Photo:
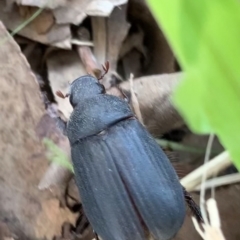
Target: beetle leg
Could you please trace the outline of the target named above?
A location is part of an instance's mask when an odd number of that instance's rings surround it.
[[[67,136],[67,122],[66,122],[59,117],[57,118],[56,119],[56,123],[58,127],[63,134],[63,135]]]
[[[95,239],[98,240],[99,240],[98,234],[93,230],[94,236],[95,234]]]
[[[104,71],[104,73],[97,79],[99,80],[103,79],[103,78],[107,73],[109,69],[109,63],[110,62],[106,61],[105,66],[103,64],[102,67]]]
[[[186,190],[183,186],[183,190],[186,203],[187,201],[188,206],[192,212],[192,213],[196,218],[199,223],[203,223],[203,220],[201,212],[199,207],[195,202],[191,196]]]

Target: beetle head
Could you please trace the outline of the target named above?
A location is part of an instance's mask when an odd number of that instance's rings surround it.
[[[99,94],[103,94],[105,93],[105,89],[103,85],[99,83],[98,79],[97,79],[90,75],[87,75],[80,77],[73,81],[70,86],[69,93],[69,97],[70,102],[73,107],[73,108],[78,104],[85,100],[85,99],[93,97]]]
[[[70,92],[65,95],[60,91],[56,91],[57,96],[62,97],[60,98],[70,97],[70,102],[73,108],[78,104],[85,100],[87,98],[89,98],[97,95],[106,93],[104,86],[98,81],[100,80],[105,76],[109,69],[109,64],[108,60],[105,64],[105,65],[106,66],[102,65],[104,72],[102,76],[101,76],[97,79],[90,75],[86,75],[78,78],[71,83],[70,86],[69,91]]]

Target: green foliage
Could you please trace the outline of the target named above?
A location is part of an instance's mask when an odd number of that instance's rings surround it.
[[[183,0],[148,0],[149,5],[159,24],[163,30],[185,73],[185,77],[174,95],[174,102],[178,109],[185,119],[191,129],[197,133],[215,133],[219,138],[224,146],[230,153],[236,166],[240,169],[240,72],[240,4],[239,0],[203,0],[199,1]]]
[[[48,150],[48,158],[49,160],[69,169],[72,172],[74,172],[72,164],[69,161],[67,156],[52,140],[45,138],[44,138],[43,142],[47,148]]]

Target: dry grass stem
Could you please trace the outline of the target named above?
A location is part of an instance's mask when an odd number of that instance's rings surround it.
[[[129,81],[130,85],[130,89],[132,104],[133,110],[137,117],[140,122],[144,125],[142,116],[138,100],[134,91],[134,87],[133,80],[134,77],[132,73],[130,75]]]
[[[203,230],[200,227],[196,219],[194,218],[192,218],[194,226],[201,237],[205,240],[226,240],[222,232],[221,227],[220,219],[216,201],[212,198],[211,198],[206,202],[208,213],[209,213],[210,225],[208,222],[204,224],[202,224]]]
[[[232,174],[215,178],[209,180],[205,182],[205,189],[215,188],[218,187],[226,185],[228,185],[240,182],[240,173],[234,173],[236,174]],[[194,188],[194,191],[200,191],[201,187],[201,185],[199,185]]]

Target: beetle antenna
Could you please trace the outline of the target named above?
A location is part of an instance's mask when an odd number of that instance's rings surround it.
[[[186,190],[187,189],[183,188],[185,200],[187,203],[189,207],[192,212],[192,214],[196,217],[198,222],[201,223],[205,222],[203,220],[203,219],[199,206],[197,205],[191,196]]]
[[[93,230],[94,236],[95,234],[95,239],[98,240],[99,240],[98,234]]]
[[[59,89],[57,92],[56,90],[56,95],[59,97],[64,99],[65,98],[69,96],[69,94],[65,94],[65,96]]]
[[[104,71],[104,73],[97,79],[99,80],[103,79],[104,76],[108,73],[109,67],[110,66],[109,61],[106,61],[104,66],[103,64],[102,67]]]

